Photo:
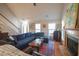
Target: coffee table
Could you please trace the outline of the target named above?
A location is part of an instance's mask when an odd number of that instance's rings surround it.
[[[30,43],[29,44],[30,48],[31,46],[34,52],[35,51],[39,52],[39,48],[40,48],[43,42],[43,39],[38,38],[36,39]]]

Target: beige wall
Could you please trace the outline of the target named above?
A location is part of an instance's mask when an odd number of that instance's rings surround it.
[[[8,32],[10,36],[11,35],[18,34],[20,33],[20,23],[16,17],[6,5],[7,4],[0,4],[0,31],[4,32]]]
[[[46,34],[48,34],[48,22],[44,20],[42,20],[40,21],[41,25],[41,31],[45,33]],[[45,26],[45,27],[42,26],[46,25]]]
[[[48,28],[48,23],[45,21],[41,21],[39,22],[34,22],[30,23],[30,24],[29,28],[30,32],[35,32],[35,24],[40,23],[41,25],[41,31],[47,34]],[[47,26],[44,28],[43,25]]]
[[[41,20],[39,21],[34,21],[30,23],[30,27],[29,28],[30,32],[35,32],[35,25],[36,23],[40,23],[41,25],[41,31],[45,33],[46,34],[48,34],[48,23],[54,23],[52,22],[56,23],[56,28],[57,30],[61,30],[61,20],[57,21],[49,21]],[[45,25],[45,27],[42,26]]]

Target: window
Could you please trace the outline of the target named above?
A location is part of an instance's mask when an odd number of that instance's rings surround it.
[[[29,32],[29,24],[27,20],[23,21],[22,22],[22,33],[26,33]]]
[[[48,26],[48,34],[50,35],[54,32],[56,24],[54,23],[49,23]]]
[[[41,25],[39,24],[35,24],[35,32],[40,32],[41,30]]]

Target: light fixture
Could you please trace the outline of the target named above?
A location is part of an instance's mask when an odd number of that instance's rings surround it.
[[[36,3],[33,3],[33,6],[36,6]]]

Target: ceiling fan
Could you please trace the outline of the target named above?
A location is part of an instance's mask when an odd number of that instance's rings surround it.
[[[33,6],[36,6],[36,3],[33,3]]]

